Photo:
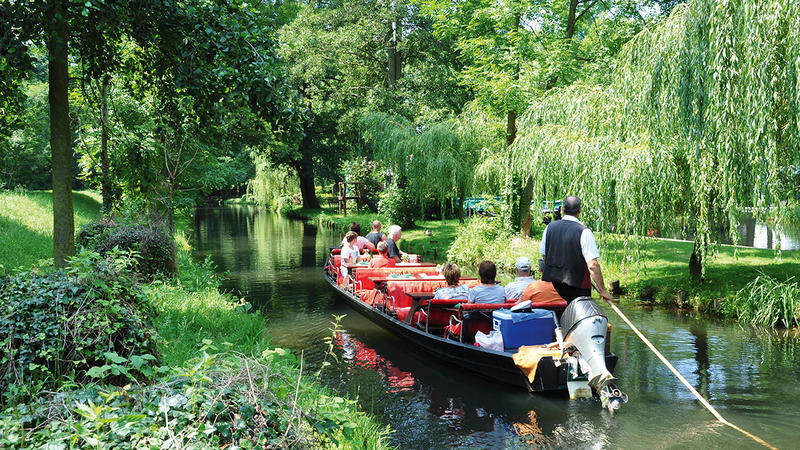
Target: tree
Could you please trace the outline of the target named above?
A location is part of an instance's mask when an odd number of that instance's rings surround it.
[[[555,184],[558,194],[573,193],[582,196],[587,206],[581,218],[599,229],[620,233],[644,235],[655,232],[666,235],[693,232],[694,249],[689,262],[690,274],[699,280],[723,232],[737,242],[737,227],[743,208],[751,208],[764,220],[769,208],[792,194],[794,187],[781,177],[781,169],[798,163],[798,124],[794,112],[798,110],[797,75],[800,71],[796,56],[800,46],[800,6],[783,7],[776,2],[765,2],[755,9],[744,3],[723,4],[710,0],[699,0],[674,10],[669,18],[641,32],[621,50],[609,85],[576,85],[552,91],[535,102],[523,120],[525,132],[517,142],[515,165],[534,178],[534,192]]]

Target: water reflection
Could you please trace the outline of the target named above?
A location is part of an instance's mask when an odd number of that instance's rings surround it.
[[[612,349],[620,358],[615,375],[631,400],[615,415],[601,409],[597,400],[569,401],[564,394],[531,395],[490,382],[437,361],[356,313],[337,296],[319,273],[329,246],[342,238],[329,230],[243,207],[200,209],[196,215],[194,242],[198,258],[210,255],[222,272],[229,271],[224,287],[246,298],[263,312],[272,343],[302,354],[310,372],[319,369],[326,356],[331,314],[345,315],[335,342],[333,364],[323,370],[322,381],[341,394],[358,399],[360,407],[394,429],[393,444],[402,448],[430,448],[459,447],[498,448],[535,446],[558,447],[664,447],[737,448],[748,445],[737,432],[721,427],[625,325],[610,311],[606,311],[612,324]],[[753,330],[660,310],[645,310],[629,304],[621,307],[686,378],[729,420],[755,433],[777,447],[794,447],[800,424],[800,340],[792,333]]]

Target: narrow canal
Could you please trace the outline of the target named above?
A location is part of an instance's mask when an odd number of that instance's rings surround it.
[[[569,401],[566,395],[534,395],[511,390],[439,363],[364,318],[339,299],[323,278],[321,269],[328,247],[342,238],[331,231],[246,207],[201,208],[196,213],[194,242],[199,259],[209,254],[221,272],[228,272],[224,288],[245,298],[264,313],[273,344],[302,353],[307,364],[318,368],[325,353],[324,337],[330,335],[328,328],[333,314],[343,315],[342,332],[335,337],[337,361],[325,369],[322,381],[343,395],[357,397],[362,408],[395,430],[392,443],[402,448],[431,448],[454,447],[501,448],[529,446],[622,448],[723,448],[755,447],[753,442],[717,422],[613,313],[608,311],[613,328],[612,349],[620,358],[615,375],[631,400],[615,415],[601,409],[597,400]],[[800,446],[800,339],[774,331],[742,329],[738,326],[660,310],[647,310],[623,303],[622,308],[674,365],[727,419],[782,449]]]

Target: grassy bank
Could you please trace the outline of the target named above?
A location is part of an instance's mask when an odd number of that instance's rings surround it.
[[[742,316],[741,303],[758,302],[746,298],[745,288],[757,288],[749,285],[758,278],[768,278],[778,283],[785,283],[800,274],[800,250],[784,251],[779,255],[771,250],[721,245],[715,258],[708,263],[704,280],[699,283],[693,282],[689,274],[688,263],[692,250],[692,242],[650,238],[643,238],[635,245],[616,235],[597,233],[601,255],[601,262],[607,284],[612,280],[619,280],[625,291],[624,300],[657,304],[670,307],[691,308],[705,313],[736,318]],[[404,251],[421,253],[426,259],[442,262],[449,259],[466,267],[467,272],[482,259],[494,260],[500,269],[498,277],[505,283],[513,278],[513,263],[519,255],[538,260],[539,239],[543,228],[533,229],[532,238],[511,237],[495,226],[488,226],[485,221],[472,221],[461,227],[456,219],[444,221],[419,221],[414,230],[404,230],[400,246]],[[364,230],[376,218],[385,222],[382,216],[371,213],[352,214],[342,217],[330,209],[314,210],[295,209],[288,213],[293,216],[335,227],[343,232],[352,221],[358,221]],[[748,305],[754,310],[768,308],[764,302]],[[432,238],[425,235],[426,228],[432,231]]]
[[[13,272],[26,269],[40,259],[52,258],[53,240],[52,191],[18,191],[0,190],[0,265]],[[90,191],[73,191],[74,218],[76,230],[98,216],[102,203],[101,197],[98,193]]]
[[[200,264],[192,256],[186,233],[190,221],[185,217],[176,219],[179,278],[140,286],[158,312],[152,318],[152,330],[144,334],[157,337],[157,361],[131,355],[109,354],[107,364],[62,377],[54,377],[17,392],[41,392],[27,397],[0,397],[0,448],[96,446],[215,447],[230,445],[250,447],[385,448],[389,431],[357,408],[357,401],[338,396],[318,382],[318,375],[309,371],[289,350],[270,347],[265,320],[260,314],[250,312],[248,303],[219,291],[220,281],[209,262]],[[49,192],[0,191],[0,263],[21,273],[37,261],[52,255],[52,200]],[[75,192],[76,229],[98,216],[100,207],[99,195],[87,192]],[[108,371],[125,376],[119,384],[93,378]],[[125,375],[133,372],[150,374],[146,380]],[[91,276],[92,267],[82,269]]]

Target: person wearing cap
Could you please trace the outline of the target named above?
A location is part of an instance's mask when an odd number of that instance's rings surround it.
[[[544,230],[540,246],[540,250],[544,264],[542,272],[542,280],[552,282],[553,286],[560,296],[568,302],[582,296],[591,296],[591,287],[593,281],[602,299],[608,302],[612,301],[612,296],[606,289],[598,260],[599,254],[595,238],[591,230],[581,223],[578,218],[582,210],[580,198],[574,196],[565,197],[562,207],[564,215],[562,219],[550,223]]]
[[[507,299],[519,299],[527,286],[535,280],[531,275],[531,262],[528,258],[523,256],[516,260],[515,265],[517,276],[514,281],[511,282],[505,286],[505,295]]]

